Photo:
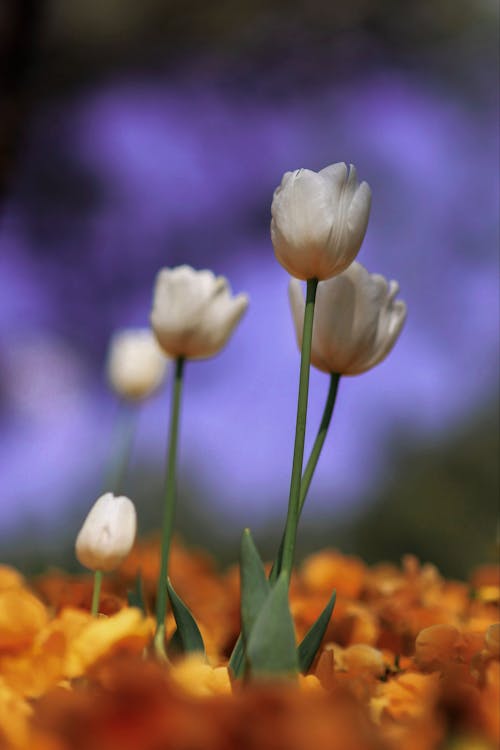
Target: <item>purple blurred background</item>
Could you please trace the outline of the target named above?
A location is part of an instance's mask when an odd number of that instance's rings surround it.
[[[410,313],[399,343],[386,361],[368,374],[341,380],[338,404],[306,512],[304,551],[321,541],[379,559],[415,551],[455,574],[492,556],[498,485],[496,466],[499,296],[498,291],[498,103],[496,97],[494,7],[489,3],[460,2],[452,13],[439,1],[431,19],[422,15],[417,2],[371,15],[360,2],[353,17],[319,4],[317,15],[299,1],[282,29],[280,4],[235,9],[189,5],[189,12],[148,0],[137,27],[132,3],[105,12],[92,2],[85,13],[74,3],[50,2],[21,43],[32,53],[16,87],[5,87],[17,114],[3,133],[7,159],[0,243],[0,541],[5,559],[39,567],[49,559],[64,563],[80,520],[98,494],[110,452],[116,404],[105,383],[103,365],[108,339],[117,326],[147,324],[154,276],[159,267],[187,263],[227,275],[235,292],[249,292],[251,307],[226,350],[213,360],[188,364],[181,437],[180,526],[186,538],[234,555],[241,527],[251,525],[270,555],[286,510],[298,381],[298,358],[287,301],[287,275],[275,261],[269,236],[270,201],[284,171],[304,166],[315,170],[335,161],[354,162],[373,190],[372,216],[359,259],[368,269],[398,280]],[[143,530],[158,526],[169,397],[169,386],[141,409],[127,491],[138,501]],[[323,373],[312,372],[309,440],[319,421],[328,384]],[[4,37],[15,40],[15,6]],[[254,39],[243,31],[248,22],[260,32]]]

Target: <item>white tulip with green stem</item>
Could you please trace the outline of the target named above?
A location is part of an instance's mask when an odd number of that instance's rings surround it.
[[[106,364],[106,375],[111,388],[119,398],[118,411],[114,433],[111,442],[112,450],[104,481],[104,488],[107,492],[106,497],[113,493],[117,495],[122,491],[132,449],[140,403],[154,393],[163,384],[169,362],[159,347],[150,329],[146,328],[124,328],[115,332],[109,342]],[[98,615],[103,572],[107,569],[94,566],[94,583],[91,610],[94,615]],[[107,504],[109,512],[116,511],[117,504]],[[118,535],[117,516],[114,521],[113,533]],[[77,556],[80,558],[77,543]]]
[[[244,293],[233,297],[227,280],[221,276],[217,277],[209,270],[198,271],[188,266],[184,265],[173,269],[165,268],[159,271],[156,280],[151,317],[151,324],[158,343],[165,353],[176,360],[168,444],[163,523],[162,530],[160,570],[157,590],[156,613],[155,651],[159,659],[166,659],[165,634],[165,616],[169,597],[177,624],[177,631],[186,648],[188,639],[195,649],[200,642],[196,625],[189,612],[173,589],[169,580],[169,560],[175,514],[177,454],[183,377],[186,360],[204,359],[215,355],[224,347],[248,306],[248,297]]]

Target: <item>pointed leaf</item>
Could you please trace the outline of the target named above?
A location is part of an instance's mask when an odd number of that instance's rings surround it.
[[[297,649],[297,653],[300,671],[304,674],[308,672],[314,660],[331,618],[336,599],[336,591],[334,591],[328,603],[318,618],[308,631]]]
[[[297,655],[293,622],[288,603],[288,581],[285,571],[279,577],[275,586],[270,591],[250,635],[247,648],[247,656],[252,676],[257,677],[265,677],[288,676],[296,674],[298,667]]]
[[[248,642],[251,632],[269,593],[270,587],[265,572],[263,564],[253,540],[249,529],[245,529],[242,538],[240,564],[241,592],[241,609],[242,631],[244,641]]]
[[[176,628],[168,643],[167,648],[167,653],[169,656],[173,656],[181,654],[184,652],[183,644],[178,629]]]
[[[205,653],[204,643],[201,634],[194,618],[191,612],[178,595],[173,588],[170,579],[167,579],[167,589],[179,635],[175,640],[175,645],[182,644],[182,649],[184,653],[195,652],[200,652]]]
[[[234,679],[237,679],[243,676],[245,661],[245,648],[242,634],[240,633],[230,657],[228,666]]]
[[[140,608],[144,615],[147,615],[144,593],[142,574],[140,570],[138,570],[136,578],[133,589],[129,590],[127,593],[127,599],[129,607],[135,607]]]
[[[252,537],[249,529],[245,529],[242,536],[240,559],[241,603],[241,613],[242,631],[234,647],[229,663],[229,667],[235,678],[241,677],[244,671],[245,659],[245,644],[248,640],[249,635],[267,597],[269,592],[269,583],[266,577],[263,564]]]

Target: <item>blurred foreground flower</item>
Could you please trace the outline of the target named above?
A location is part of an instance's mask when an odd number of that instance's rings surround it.
[[[291,275],[302,280],[315,279],[324,280],[340,273],[349,266],[358,253],[366,231],[371,206],[371,190],[366,182],[358,183],[356,169],[342,162],[328,166],[317,173],[306,168],[284,173],[280,186],[275,191],[271,208],[272,217],[271,235],[276,257]]]
[[[161,347],[168,355],[176,358],[201,359],[213,356],[222,349],[248,306],[248,298],[245,293],[232,297],[227,279],[221,276],[217,277],[209,270],[195,270],[189,266],[183,265],[173,269],[165,268],[157,273],[151,317],[153,330]]]
[[[150,329],[146,328],[131,328],[118,331],[112,336],[109,347],[107,366],[107,373],[110,384],[117,394],[125,399],[136,400],[145,398],[154,392],[161,384],[165,376],[167,365],[167,360],[160,349]]]
[[[129,553],[135,541],[137,523],[135,507],[131,500],[124,496],[115,496],[111,493],[106,493],[99,498],[93,506],[85,520],[76,540],[76,555],[81,564],[93,571],[110,571],[115,569]]]
[[[318,285],[312,344],[311,363],[323,372],[353,375],[367,371],[385,358],[394,345],[406,318],[406,305],[402,300],[394,300],[400,286],[394,281],[389,282],[380,274],[370,274],[360,263],[355,262],[340,275]],[[293,278],[288,289],[299,348],[301,346],[304,311],[304,298],[300,283]]]
[[[154,632],[154,621],[120,597],[119,610],[107,617],[91,618],[84,604],[74,607],[83,579],[64,575],[65,593],[57,608],[48,593],[62,575],[53,571],[31,582],[35,591],[12,569],[0,567],[0,747],[9,750],[77,750],[121,748],[125,750],[190,747],[206,750],[244,746],[249,750],[310,750],[312,737],[315,750],[435,750],[439,748],[494,750],[500,738],[500,665],[498,607],[470,594],[470,583],[444,580],[435,567],[407,556],[401,566],[386,564],[371,566],[333,550],[319,551],[294,573],[290,594],[295,629],[300,639],[316,619],[333,584],[338,590],[338,601],[316,659],[306,676],[297,681],[231,682],[226,658],[239,629],[237,568],[221,573],[207,556],[175,545],[172,570],[186,599],[194,604],[200,625],[212,645],[208,661],[199,654],[173,654],[168,663],[156,663],[146,654]],[[137,546],[135,560],[130,559],[106,584],[108,594],[122,594],[134,581],[138,564],[144,569],[146,611],[153,608],[157,569],[147,562],[158,561],[159,543],[143,541]],[[177,627],[170,613],[167,627],[169,638]],[[475,571],[470,582],[484,581],[484,571]]]

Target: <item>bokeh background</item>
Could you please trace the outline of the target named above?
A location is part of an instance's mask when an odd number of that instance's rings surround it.
[[[398,280],[409,309],[407,324],[392,355],[369,374],[342,380],[333,424],[311,490],[300,539],[300,555],[322,545],[334,545],[374,561],[413,553],[450,575],[465,576],[472,566],[498,556],[498,202],[498,8],[495,0],[353,0],[336,3],[319,0],[216,1],[187,0],[3,0],[0,16],[2,115],[0,126],[0,557],[30,572],[54,564],[76,567],[71,546],[82,519],[100,491],[113,446],[117,404],[106,384],[103,367],[109,335],[119,326],[147,324],[154,276],[160,266],[187,263],[228,275],[234,291],[248,291],[252,305],[226,350],[213,360],[188,365],[181,437],[178,527],[187,542],[213,550],[222,563],[236,558],[241,528],[250,524],[263,554],[273,555],[287,507],[299,362],[286,297],[287,275],[274,259],[269,236],[270,198],[284,171],[303,166],[317,170],[334,161],[352,161],[373,189],[372,218],[359,258],[370,270]],[[125,491],[137,502],[142,533],[159,527],[170,383],[141,409]],[[324,374],[312,373],[309,442],[319,421],[328,384]]]

